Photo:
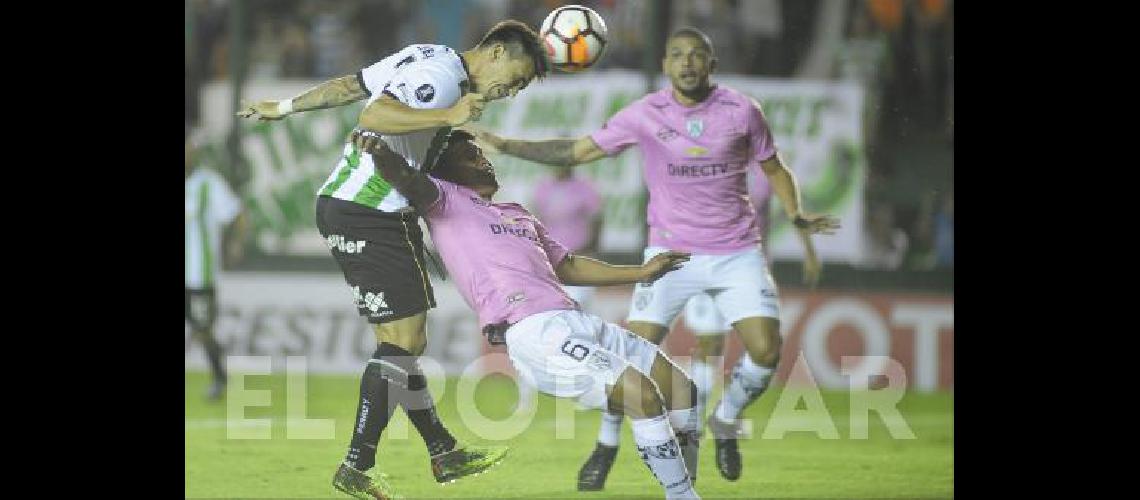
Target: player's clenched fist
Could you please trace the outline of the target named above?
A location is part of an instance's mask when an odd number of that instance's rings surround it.
[[[460,98],[458,102],[450,108],[449,126],[456,127],[468,122],[478,120],[482,112],[485,105],[484,95],[476,93],[469,93]]]

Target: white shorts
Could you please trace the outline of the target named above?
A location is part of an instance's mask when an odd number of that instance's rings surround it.
[[[720,255],[694,254],[680,269],[670,272],[649,286],[639,284],[635,287],[627,320],[655,323],[668,328],[689,299],[699,294],[709,294],[724,323],[730,325],[749,316],[779,318],[778,291],[759,245],[733,254]],[[647,247],[644,252],[645,262],[668,249],[661,247]]]
[[[711,296],[706,293],[701,293],[691,297],[685,305],[682,317],[687,327],[695,336],[712,336],[725,335],[732,329],[732,325],[725,321]]]
[[[531,315],[511,326],[505,333],[509,358],[521,377],[540,391],[556,397],[575,398],[585,408],[603,408],[607,404],[607,386],[613,386],[626,368],[631,367],[648,376],[659,350],[657,346],[619,326],[605,321],[594,315],[572,310],[554,310]]]

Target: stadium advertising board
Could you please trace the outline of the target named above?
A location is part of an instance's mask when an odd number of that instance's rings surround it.
[[[809,293],[787,290],[782,293],[781,304],[785,338],[784,359],[776,378],[794,383],[807,382],[807,375],[822,388],[847,388],[845,373],[858,372],[874,376],[889,368],[878,357],[888,357],[903,367],[909,389],[921,391],[947,390],[953,387],[954,319],[952,295],[929,294],[818,292]],[[281,370],[286,356],[306,356],[307,368],[314,373],[337,373],[358,375],[376,345],[370,326],[355,313],[350,290],[338,274],[311,274],[229,273],[220,276],[217,339],[234,356],[266,356],[272,358],[276,370]],[[510,370],[500,348],[490,349],[480,334],[474,316],[449,280],[434,282],[438,307],[429,313],[426,370],[454,374]],[[610,321],[622,321],[628,306],[631,287],[610,287],[600,289],[588,310]],[[680,321],[664,345],[684,367],[696,341]],[[205,363],[200,344],[192,341],[186,330],[186,369],[205,369]],[[725,366],[728,370],[742,349],[734,334],[727,343]],[[868,358],[844,369],[843,356],[863,356]]]

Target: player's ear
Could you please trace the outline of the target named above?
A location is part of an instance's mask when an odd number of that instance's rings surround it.
[[[714,56],[710,59],[709,72],[710,74],[715,72],[717,68],[718,64],[718,58]]]
[[[491,50],[491,55],[493,60],[498,60],[506,55],[507,49],[505,45],[501,42],[497,42],[492,45]]]

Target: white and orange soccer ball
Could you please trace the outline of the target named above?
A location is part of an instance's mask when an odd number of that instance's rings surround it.
[[[567,5],[553,10],[541,24],[540,33],[547,51],[548,59],[553,67],[564,72],[578,72],[589,68],[599,60],[604,52],[608,37],[608,32],[604,21],[593,9],[579,5]]]

